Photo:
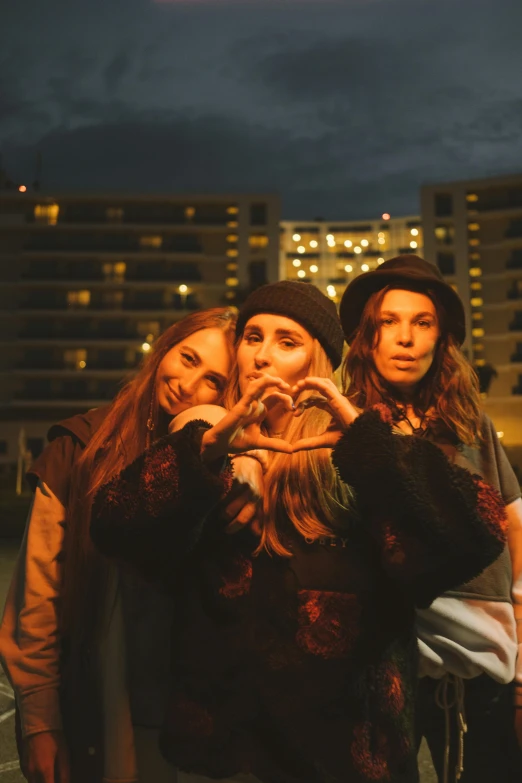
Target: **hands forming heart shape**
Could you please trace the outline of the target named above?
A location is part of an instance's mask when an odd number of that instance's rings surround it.
[[[203,456],[206,461],[210,461],[220,456],[233,453],[237,454],[254,449],[263,449],[291,454],[298,451],[320,448],[333,448],[343,433],[359,414],[352,404],[342,395],[332,381],[324,378],[308,377],[300,381],[293,387],[278,378],[266,374],[256,373],[238,403],[224,415],[222,419],[203,435]],[[300,440],[293,444],[279,437],[270,437],[262,432],[261,427],[268,413],[275,405],[280,405],[287,412],[299,417],[307,409],[313,406],[326,411],[332,415],[332,423],[326,431],[315,436]],[[304,391],[317,391],[320,395],[312,395],[296,405],[296,401]]]

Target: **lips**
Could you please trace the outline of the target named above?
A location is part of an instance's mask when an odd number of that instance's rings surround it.
[[[392,359],[393,360],[404,362],[414,362],[416,358],[412,356],[407,354],[399,354],[393,356]]]

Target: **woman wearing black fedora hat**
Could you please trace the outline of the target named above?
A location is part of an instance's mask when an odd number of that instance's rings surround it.
[[[509,525],[508,543],[502,555],[478,577],[436,599],[431,606],[417,611],[417,622],[420,658],[420,676],[417,719],[419,739],[426,736],[440,781],[456,778],[471,783],[519,783],[522,779],[522,653],[522,612],[522,507],[519,484],[507,460],[490,419],[481,411],[477,379],[460,349],[465,337],[464,307],[455,291],[445,282],[436,267],[417,256],[405,255],[385,261],[380,267],[353,280],[344,293],[340,309],[341,324],[350,347],[343,369],[346,395],[361,410],[382,402],[391,409],[397,432],[432,441],[440,447],[452,463],[463,466],[498,489],[505,501]]]
[[[162,583],[171,593],[175,609],[172,669],[175,677],[161,743],[165,757],[182,770],[221,779],[248,772],[265,783],[418,783],[414,721],[417,651],[414,606],[426,606],[445,589],[478,573],[505,548],[505,514],[500,495],[464,469],[449,464],[437,447],[426,441],[395,437],[385,405],[360,414],[336,388],[332,372],[341,362],[343,337],[334,303],[312,285],[284,280],[255,290],[242,306],[237,323],[237,367],[233,370],[227,409],[205,406],[177,418],[173,430],[101,489],[92,508],[91,536],[100,550]],[[226,486],[229,454],[261,447],[275,450],[266,459],[265,487],[256,536],[248,525],[233,535],[213,513],[202,514],[213,486]],[[333,415],[342,421],[343,436],[328,430]],[[335,450],[310,448],[333,436]]]

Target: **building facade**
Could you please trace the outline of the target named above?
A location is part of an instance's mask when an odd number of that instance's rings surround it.
[[[467,322],[468,339],[465,347],[469,357],[489,389],[484,395],[484,407],[491,416],[506,446],[522,445],[522,175],[506,177],[428,185],[422,189],[421,200],[426,258],[435,260],[448,281],[455,286],[465,305]]]
[[[55,194],[0,191],[0,464],[16,462],[23,442],[34,455],[41,450],[50,423],[112,400],[123,379],[132,373],[157,336],[167,327],[194,309],[235,303],[252,287],[279,279],[279,198],[275,195],[177,195]]]
[[[402,253],[423,254],[423,232],[419,216],[393,218],[384,214],[380,219],[369,221],[281,221],[281,237],[280,274],[282,278],[312,282],[328,294],[334,301],[338,302],[347,284],[357,275],[375,268],[385,260]]]

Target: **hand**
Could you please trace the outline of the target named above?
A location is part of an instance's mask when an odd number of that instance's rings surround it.
[[[518,707],[519,708],[515,708],[515,732],[518,742],[519,746],[522,752],[522,708]]]
[[[297,404],[294,415],[299,416],[309,407],[317,407],[330,413],[333,420],[330,426],[320,435],[302,439],[293,444],[293,451],[307,450],[319,448],[333,448],[342,435],[359,415],[358,411],[338,389],[330,379],[307,377],[296,384],[291,390],[291,394],[295,396],[305,391],[312,390],[318,391],[323,396],[312,396]]]
[[[28,783],[71,783],[70,768],[68,751],[63,733],[58,731],[47,731],[31,735],[24,740],[22,769]]]
[[[269,437],[261,433],[261,426],[270,406],[283,403],[288,411],[293,411],[293,401],[289,394],[290,386],[279,378],[256,372],[255,377],[250,382],[245,392],[237,404],[217,423],[203,434],[201,451],[204,461],[210,462],[229,453],[239,453],[255,449],[262,449],[292,453],[292,446],[283,439]]]
[[[247,525],[251,525],[253,532],[260,536],[260,530],[258,522],[258,515],[259,501],[264,491],[263,480],[263,467],[256,458],[246,455],[236,455],[233,460],[235,483],[241,490],[226,507],[224,511],[225,518],[231,520],[226,529],[227,534],[236,533]],[[231,494],[235,493],[233,486]]]

